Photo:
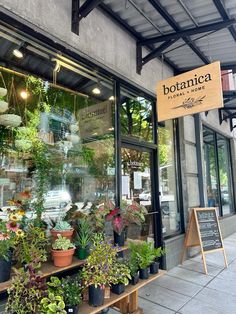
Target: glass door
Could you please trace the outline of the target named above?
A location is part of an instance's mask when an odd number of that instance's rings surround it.
[[[129,227],[128,234],[128,238],[135,239],[154,241],[154,224],[153,224],[155,212],[153,210],[153,200],[152,177],[151,173],[152,165],[152,150],[148,150],[145,148],[140,148],[129,146],[124,146],[121,148],[122,164],[121,170],[122,174],[122,200],[128,203],[134,201],[146,207],[148,213],[145,218],[145,222],[140,226],[134,224]]]

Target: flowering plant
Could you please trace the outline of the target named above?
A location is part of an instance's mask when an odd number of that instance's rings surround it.
[[[113,230],[120,235],[124,229],[131,223],[135,223],[136,224],[141,225],[141,223],[145,221],[145,214],[147,214],[147,211],[145,207],[133,201],[131,204],[127,204],[127,203],[123,201],[122,206],[122,208],[115,208],[112,210],[110,212],[106,217],[106,220],[111,221],[112,221]]]
[[[7,210],[7,217],[6,221],[1,220],[0,223],[0,258],[2,258],[6,260],[8,260],[10,256],[10,252],[14,247],[17,239],[23,235],[24,233],[22,229],[21,230],[22,225],[22,221],[24,214],[25,213],[20,210],[16,209],[13,210],[9,208]]]

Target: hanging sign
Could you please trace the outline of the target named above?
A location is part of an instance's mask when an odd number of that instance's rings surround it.
[[[200,246],[201,250],[202,256],[205,272],[207,275],[207,270],[206,263],[205,254],[214,252],[219,251],[223,251],[225,267],[227,267],[227,261],[222,238],[218,219],[217,214],[215,208],[193,208],[190,215],[189,226],[186,234],[183,253],[182,258],[183,263],[183,259],[185,250],[189,247]]]
[[[196,113],[211,110],[211,109],[223,107],[223,99],[221,81],[221,75],[220,62],[218,61],[196,69],[177,76],[172,77],[168,79],[160,81],[157,86],[157,101],[158,121],[163,121],[187,115],[195,114]]]

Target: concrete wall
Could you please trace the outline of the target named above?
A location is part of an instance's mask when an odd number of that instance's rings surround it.
[[[144,66],[141,76],[136,73],[136,41],[108,17],[99,10],[95,9],[84,19],[80,22],[80,34],[79,36],[71,32],[71,5],[72,1],[66,0],[45,0],[41,1],[37,0],[0,0],[0,4],[6,9],[10,11],[24,19],[28,22],[36,26],[55,40],[69,45],[78,52],[81,56],[86,57],[132,82],[135,83],[153,93],[156,93],[156,84],[158,80],[162,79],[162,71],[165,78],[173,75],[173,71],[167,66],[162,66],[162,62],[156,59]]]

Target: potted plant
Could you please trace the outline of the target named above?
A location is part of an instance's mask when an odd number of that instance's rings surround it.
[[[26,272],[23,269],[17,270],[11,285],[8,291],[9,297],[8,295],[8,300],[6,306],[5,313],[16,313],[23,314],[42,313],[40,307],[40,303],[43,297],[47,296],[47,286],[45,280],[38,275],[35,268],[30,264]]]
[[[58,237],[52,245],[52,250],[51,250],[54,263],[55,266],[58,267],[63,267],[68,266],[72,263],[72,259],[75,251],[75,247],[73,243],[68,239],[59,234]]]
[[[79,276],[73,277],[68,277],[62,279],[63,299],[64,297],[65,306],[65,310],[69,313],[75,314],[78,313],[80,302],[81,304],[81,296],[82,288],[80,280],[81,279],[77,277]]]
[[[0,283],[3,282],[8,281],[10,278],[11,271],[12,253],[11,249],[12,250],[14,246],[14,239],[10,233],[0,233]]]
[[[135,244],[134,243],[134,248],[136,251],[137,262],[139,267],[139,271],[140,279],[148,279],[149,277],[149,273],[148,269],[150,265],[155,259],[155,257],[153,249],[153,245],[154,244],[143,241],[143,242]]]
[[[159,265],[158,258],[165,254],[165,250],[160,247],[158,248],[154,248],[153,246],[153,253],[154,259],[152,263],[150,265],[150,274],[154,274],[158,273],[159,269]]]
[[[105,286],[107,286],[111,283],[113,272],[113,266],[116,260],[117,250],[116,248],[112,247],[112,245],[105,240],[101,239],[97,235],[89,256],[85,265],[82,271],[82,276],[84,280],[85,286],[87,286],[89,290],[89,304],[93,306],[101,306],[104,302],[104,296]]]
[[[78,230],[76,238],[75,244],[77,248],[76,251],[76,255],[80,260],[84,260],[88,255],[88,247],[91,242],[92,234],[91,226],[89,222],[86,218],[81,218],[78,223]]]
[[[53,228],[52,230],[51,228],[51,233],[54,241],[56,240],[59,234],[64,237],[70,240],[72,239],[72,237],[74,230],[69,223],[63,220],[59,220]]]
[[[91,220],[94,224],[93,226],[94,230],[99,233],[102,232],[104,232],[105,227],[105,223],[109,214],[115,209],[115,207],[114,203],[110,200],[107,200],[101,198],[95,201],[94,201],[91,207],[91,214],[90,212]]]
[[[40,313],[51,314],[65,314],[67,313],[65,309],[65,304],[63,299],[62,296],[58,295],[53,294],[55,293],[49,292],[48,296],[44,297],[41,301],[40,304]]]
[[[111,291],[114,293],[119,295],[125,291],[125,285],[127,285],[129,284],[129,280],[131,280],[130,270],[128,266],[124,263],[119,261],[116,261],[113,265],[113,271],[112,278]]]
[[[139,279],[139,268],[137,254],[136,255],[137,251],[136,249],[137,247],[134,243],[130,242],[129,244],[129,248],[130,252],[128,263],[127,261],[130,270],[131,278],[130,282],[132,285],[136,285],[138,283]]]

